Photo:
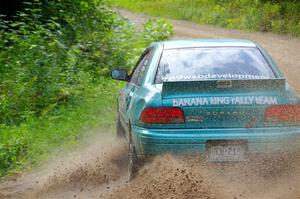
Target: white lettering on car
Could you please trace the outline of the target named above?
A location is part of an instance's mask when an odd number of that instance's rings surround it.
[[[276,96],[238,96],[236,97],[208,97],[188,98],[176,98],[172,99],[173,105],[174,107],[183,106],[195,106],[214,105],[249,105],[253,104],[262,105],[273,105],[278,104],[278,100]]]
[[[259,75],[249,75],[237,74],[233,74],[227,73],[229,74],[206,74],[188,75],[183,75],[167,76],[163,76],[162,79],[164,81],[170,81],[187,80],[196,80],[215,79],[255,79],[268,79],[268,77],[267,76]]]
[[[256,97],[256,104],[262,104],[273,105],[278,103],[277,100],[277,98],[276,97],[264,96],[259,96],[261,97]]]
[[[210,97],[210,104],[215,105],[222,104],[229,105],[230,103],[230,98],[228,97]]]

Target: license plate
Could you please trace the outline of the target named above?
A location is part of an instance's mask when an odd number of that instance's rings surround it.
[[[208,160],[212,162],[230,162],[241,161],[245,160],[247,151],[247,145],[246,141],[242,140],[228,141],[215,140],[217,141],[208,141],[206,146],[207,150]]]

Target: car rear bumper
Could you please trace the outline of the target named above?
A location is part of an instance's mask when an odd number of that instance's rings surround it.
[[[137,153],[140,157],[160,154],[165,153],[187,154],[196,153],[206,153],[206,145],[208,141],[217,140],[243,140],[247,142],[247,147],[248,153],[259,153],[295,151],[300,149],[300,127],[256,128],[248,129],[250,128],[215,129],[147,129],[135,126],[132,126],[132,132],[133,140],[136,147]]]

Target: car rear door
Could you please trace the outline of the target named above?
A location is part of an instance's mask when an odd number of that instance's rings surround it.
[[[135,96],[136,98],[136,91],[142,86],[147,68],[152,57],[153,53],[153,49],[151,48],[147,48],[141,56],[134,69],[131,75],[130,74],[131,78],[130,80],[124,88],[120,91],[119,98],[119,112],[122,120],[127,124],[129,123],[129,114],[128,114],[130,107],[132,101]]]

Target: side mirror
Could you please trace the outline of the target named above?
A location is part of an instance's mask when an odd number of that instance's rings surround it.
[[[111,75],[112,79],[124,81],[128,81],[129,79],[129,77],[127,71],[123,69],[114,69],[111,71]]]

